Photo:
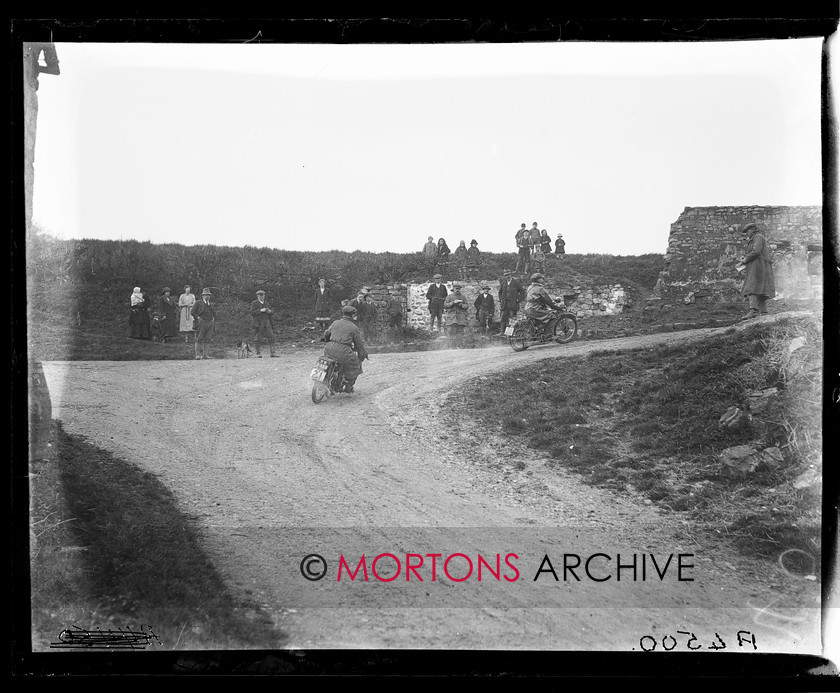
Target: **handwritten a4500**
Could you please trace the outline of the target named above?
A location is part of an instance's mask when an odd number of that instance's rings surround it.
[[[705,646],[693,633],[685,631],[676,631],[676,633],[688,637],[678,639],[674,636],[669,634],[664,635],[661,640],[649,635],[641,636],[639,644],[641,649],[646,652],[654,651],[660,648],[665,651],[672,651],[681,645],[688,650],[698,650],[702,649],[717,650],[723,650],[727,648],[727,644],[716,631],[715,639]],[[739,630],[737,634],[737,647],[742,648],[746,646],[750,646],[757,651],[756,636],[749,631]]]

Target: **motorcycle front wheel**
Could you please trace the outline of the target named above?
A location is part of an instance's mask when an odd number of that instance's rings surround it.
[[[313,403],[317,404],[321,402],[325,398],[327,393],[325,387],[319,383],[313,382],[311,393],[311,398]]]
[[[576,316],[570,313],[563,313],[557,320],[554,326],[554,340],[558,343],[566,343],[572,340],[577,334],[577,323]]]
[[[515,325],[513,335],[509,338],[509,342],[512,349],[517,352],[523,351],[529,347],[532,328],[530,323]]]

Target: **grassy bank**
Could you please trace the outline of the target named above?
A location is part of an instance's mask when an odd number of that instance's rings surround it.
[[[153,475],[142,471],[79,438],[67,434],[55,423],[45,458],[34,461],[31,488],[32,551],[30,556],[33,621],[33,647],[42,649],[55,640],[62,629],[75,625],[86,629],[151,626],[161,642],[152,649],[227,649],[281,646],[284,637],[255,605],[245,603],[230,593],[202,547],[196,530],[180,512],[173,494]]]
[[[806,318],[757,324],[691,344],[627,351],[594,351],[587,357],[542,362],[538,371],[522,369],[477,380],[449,398],[455,415],[467,428],[479,424],[501,432],[584,477],[587,482],[622,492],[639,492],[663,508],[683,514],[690,526],[731,538],[743,551],[771,556],[789,548],[798,548],[817,556],[820,549],[820,506],[818,489],[794,489],[794,481],[811,466],[821,472],[821,326],[815,318]],[[785,460],[777,469],[760,468],[742,480],[721,475],[720,452],[737,444],[780,448]],[[780,390],[763,411],[754,415],[750,424],[737,429],[718,426],[721,415],[732,405],[748,410],[749,393],[772,385]],[[789,348],[796,337],[804,337],[805,344],[791,353]]]

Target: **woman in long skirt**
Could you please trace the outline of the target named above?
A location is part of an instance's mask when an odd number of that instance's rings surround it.
[[[195,302],[195,296],[191,291],[191,287],[188,285],[184,287],[184,292],[179,298],[178,306],[180,315],[179,326],[179,332],[184,333],[185,343],[189,343],[189,334],[194,332],[194,323],[191,313],[191,309]]]
[[[161,325],[161,339],[164,343],[172,340],[177,337],[178,323],[178,315],[176,305],[174,300],[171,296],[171,289],[168,287],[164,287],[158,303],[158,311],[160,315]]]

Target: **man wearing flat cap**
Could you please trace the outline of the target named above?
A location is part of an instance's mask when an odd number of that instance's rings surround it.
[[[260,346],[262,339],[266,340],[269,346],[271,358],[278,356],[275,353],[275,339],[273,331],[273,321],[272,317],[273,311],[266,301],[266,292],[261,289],[256,292],[257,298],[251,302],[249,311],[252,318],[253,337],[253,341],[257,358],[261,358]]]
[[[511,318],[515,318],[518,312],[520,303],[525,298],[525,291],[520,281],[514,275],[513,270],[507,269],[504,272],[504,278],[500,281],[499,296],[501,315],[501,329],[503,334]]]
[[[213,358],[207,354],[205,347],[207,343],[212,343],[215,330],[215,308],[211,302],[211,292],[209,288],[203,288],[201,299],[196,301],[191,310],[191,314],[197,324],[195,342],[195,359],[197,360]]]
[[[474,305],[476,312],[476,319],[482,335],[487,335],[489,330],[490,323],[493,317],[495,310],[495,303],[490,291],[490,286],[483,286],[479,295],[475,300]]]
[[[446,285],[442,283],[442,274],[435,274],[433,278],[435,280],[429,286],[426,293],[426,297],[429,302],[428,307],[431,317],[430,331],[434,329],[435,321],[437,318],[438,329],[442,331],[443,327],[442,322],[444,305],[448,292]]]
[[[362,372],[361,362],[369,358],[359,328],[355,322],[357,311],[353,306],[347,305],[341,308],[342,317],[331,324],[324,334],[323,340],[327,342],[323,355],[338,361],[340,371],[347,382],[345,392],[353,393],[355,381]]]
[[[775,282],[774,278],[772,254],[765,237],[755,223],[747,223],[740,230],[747,235],[747,246],[745,256],[741,262],[745,267],[744,271],[745,275],[742,293],[749,301],[749,312],[743,316],[742,320],[754,318],[762,314],[767,314],[767,300],[775,297]]]
[[[464,335],[467,324],[467,314],[468,310],[466,298],[461,293],[461,285],[457,283],[453,285],[453,293],[447,296],[444,303],[444,307],[446,312],[446,325],[450,346],[461,349],[464,345]]]

